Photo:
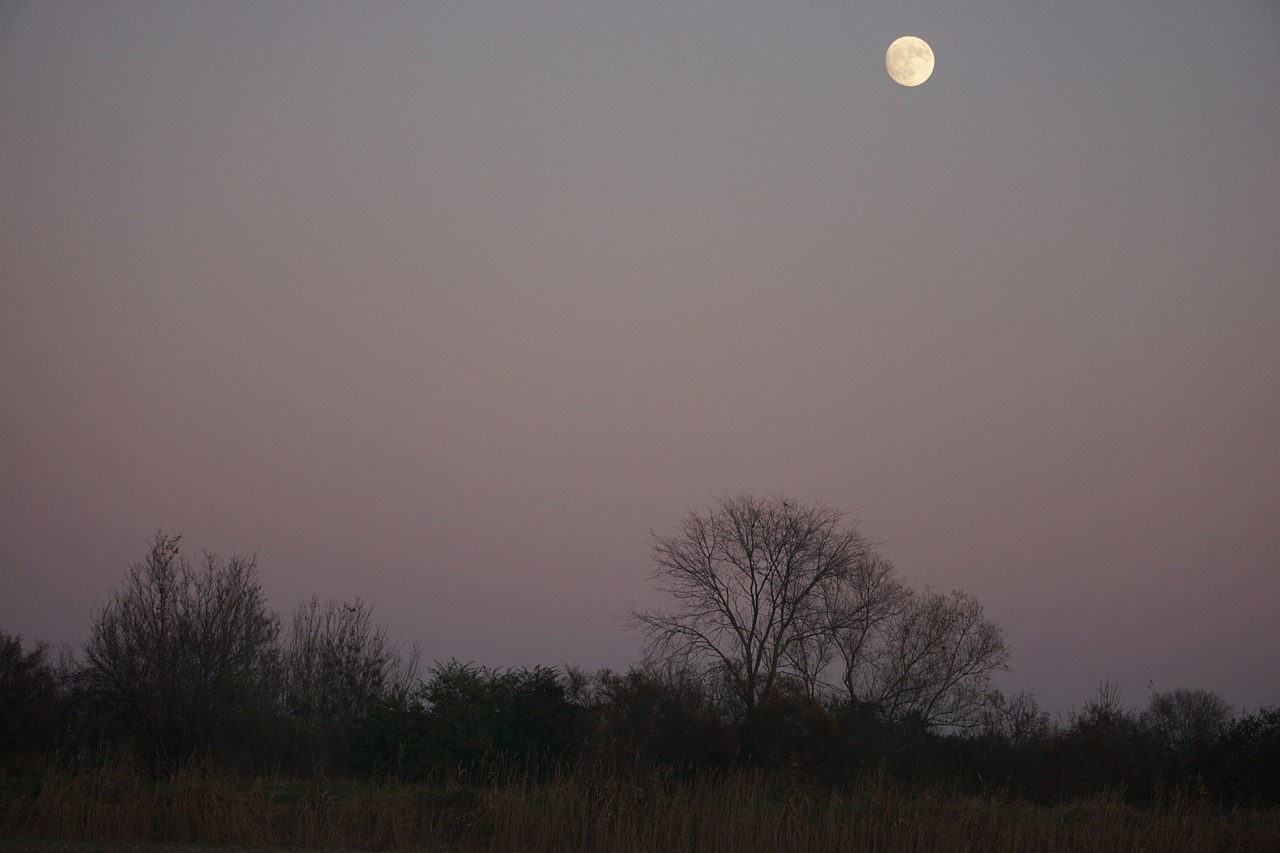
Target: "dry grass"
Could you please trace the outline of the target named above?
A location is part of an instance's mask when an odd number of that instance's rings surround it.
[[[613,773],[570,768],[539,782],[512,771],[495,771],[474,782],[465,774],[438,784],[358,783],[269,779],[233,780],[194,765],[161,780],[145,779],[125,760],[97,765],[55,768],[38,779],[10,780],[0,798],[0,838],[23,838],[333,848],[570,853],[605,850],[620,853],[721,853],[848,851],[1231,851],[1280,850],[1280,810],[1232,810],[1192,797],[1173,798],[1157,807],[1142,809],[1109,799],[1047,807],[930,793],[908,797],[874,777],[843,793],[802,785],[744,770],[692,778],[667,771]]]

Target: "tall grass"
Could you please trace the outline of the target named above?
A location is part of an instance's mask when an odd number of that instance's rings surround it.
[[[7,780],[0,801],[0,837],[179,842],[407,850],[502,851],[509,853],[650,853],[737,853],[843,851],[1204,851],[1280,850],[1280,809],[1232,810],[1190,795],[1171,796],[1150,809],[1126,805],[1118,798],[1045,806],[972,798],[936,791],[907,795],[874,775],[841,792],[747,769],[693,774],[662,769],[567,767],[541,777],[504,764],[427,783],[402,783],[392,779],[361,783],[325,779],[235,779],[196,762],[158,780],[142,776],[127,759],[55,766],[39,777]]]

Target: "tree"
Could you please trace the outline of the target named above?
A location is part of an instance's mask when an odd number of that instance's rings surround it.
[[[1223,697],[1214,692],[1201,689],[1179,688],[1172,690],[1153,693],[1147,708],[1140,719],[1156,736],[1179,770],[1193,770],[1203,763],[1210,749],[1222,735],[1231,720],[1232,710]]]
[[[83,692],[92,702],[108,734],[130,740],[157,761],[180,758],[197,749],[248,754],[263,732],[262,722],[274,713],[279,678],[278,617],[268,609],[258,581],[254,557],[235,556],[225,562],[207,550],[195,566],[180,553],[180,536],[170,536],[158,532],[144,561],[131,565],[126,581],[94,616],[90,637],[83,647],[85,661],[77,676]]]
[[[330,600],[322,605],[314,596],[295,611],[283,657],[283,681],[285,705],[301,736],[306,759],[313,764],[332,754],[346,740],[356,722],[384,703],[403,704],[414,686],[417,677],[418,655],[416,647],[405,657],[398,646],[389,639],[384,628],[373,626],[371,609],[360,597],[351,602]]]
[[[870,697],[860,694],[857,688],[857,679],[870,662],[883,654],[886,639],[895,635],[886,629],[904,616],[914,600],[913,593],[899,580],[891,563],[880,555],[874,554],[859,564],[847,583],[839,588],[837,599],[832,603],[835,609],[830,636],[830,646],[836,653],[840,670],[840,681],[844,688],[846,698],[865,702]]]
[[[812,686],[831,658],[831,640],[850,613],[858,613],[856,579],[862,569],[874,562],[873,548],[855,527],[845,524],[843,513],[827,506],[795,504],[779,496],[761,498],[746,495],[719,499],[701,511],[690,512],[673,535],[651,534],[655,585],[674,599],[674,609],[633,611],[633,623],[648,637],[647,662],[661,665],[668,662],[706,662],[724,675],[745,712],[751,714],[763,698],[778,688],[779,678],[792,676]]]
[[[1009,654],[1003,630],[985,616],[979,600],[959,590],[944,594],[927,589],[922,593],[909,593],[903,603],[883,620],[876,647],[857,657],[846,656],[844,680],[851,702],[870,702],[889,720],[913,719],[926,727],[970,728],[980,723],[980,713],[996,694],[989,679],[993,671],[1006,668]]]
[[[1000,741],[1014,748],[1024,747],[1031,744],[1046,744],[1055,731],[1048,712],[1041,710],[1033,693],[1024,690],[1008,698],[996,691],[991,701],[980,714],[982,733],[988,740]]]

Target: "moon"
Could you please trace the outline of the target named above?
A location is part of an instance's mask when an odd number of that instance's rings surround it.
[[[928,80],[934,70],[935,60],[931,47],[923,40],[914,36],[902,36],[891,43],[886,54],[886,68],[891,78],[902,86],[911,87],[918,86]]]

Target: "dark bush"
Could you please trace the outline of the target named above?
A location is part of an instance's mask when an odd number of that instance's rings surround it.
[[[740,751],[747,760],[766,769],[786,769],[824,778],[847,775],[854,743],[848,732],[841,729],[836,717],[827,707],[800,691],[775,690],[763,698],[753,711],[744,717],[738,727]]]
[[[1139,719],[1151,735],[1164,781],[1169,786],[1197,785],[1213,762],[1223,735],[1231,719],[1231,708],[1221,696],[1214,692],[1200,689],[1179,688],[1172,690],[1153,693],[1147,708]]]
[[[47,644],[38,643],[29,651],[24,651],[21,638],[0,630],[0,764],[14,770],[22,769],[54,748],[66,729],[68,718],[66,707],[59,693],[56,674],[49,660]]]
[[[1056,736],[1049,751],[1042,779],[1046,794],[1055,799],[1066,797],[1090,797],[1117,793],[1134,802],[1149,802],[1153,797],[1159,770],[1157,741],[1134,714],[1120,705],[1118,694],[1112,686],[1106,684],[1100,692],[1099,698],[1086,705],[1084,711],[1072,717],[1067,727]]]
[[[733,760],[736,750],[731,722],[711,698],[700,676],[688,669],[659,670],[648,668],[633,668],[624,674],[605,669],[586,679],[575,692],[580,706],[588,713],[588,729],[583,736],[585,749],[598,761],[641,761],[675,768],[725,767]]]
[[[1280,804],[1280,707],[1270,707],[1242,715],[1229,725],[1221,741],[1218,761],[1215,768],[1216,786],[1228,799],[1245,804]]]
[[[555,670],[545,667],[500,671],[454,661],[433,667],[430,678],[412,698],[385,700],[357,725],[352,738],[353,765],[365,771],[406,773],[421,776],[434,772],[473,768],[490,759],[540,764],[565,752],[570,747],[578,709],[568,701],[565,688]]]

